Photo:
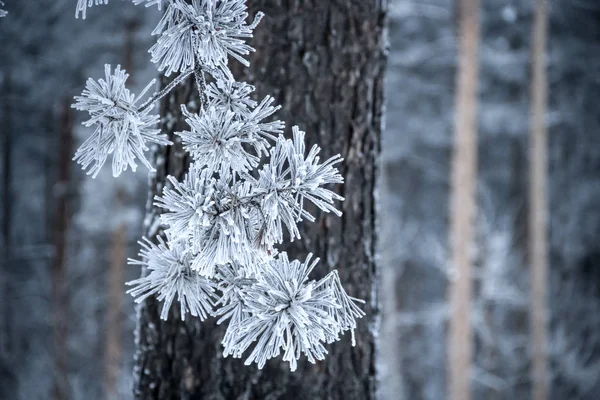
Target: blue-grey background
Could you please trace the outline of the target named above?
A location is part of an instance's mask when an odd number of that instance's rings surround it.
[[[69,220],[66,264],[68,296],[68,384],[73,399],[130,398],[135,319],[134,304],[122,289],[117,321],[108,321],[111,285],[138,276],[139,269],[122,265],[122,276],[111,276],[117,246],[124,245],[128,257],[136,254],[146,199],[147,174],[143,168],[114,180],[106,167],[94,181],[72,164],[69,182],[58,181],[60,134],[67,118],[74,118],[74,137],[78,144],[91,132],[79,124],[83,116],[68,109],[72,96],[81,92],[88,77],[101,78],[104,63],[121,64],[131,73],[130,83],[136,92],[157,75],[146,51],[154,39],[149,35],[159,15],[157,11],[118,1],[90,9],[86,21],[74,19],[75,0],[5,0],[8,16],[0,20],[0,147],[9,142],[12,172],[2,170],[8,149],[1,147],[0,179],[9,190],[1,193],[2,210],[10,202],[10,219],[2,214],[3,231],[0,276],[0,398],[20,400],[49,399],[55,376],[52,263],[56,256],[55,233],[57,199],[66,194]],[[445,399],[446,388],[446,357],[448,262],[448,206],[450,157],[453,135],[455,80],[457,60],[457,15],[454,0],[392,0],[390,8],[386,125],[383,139],[381,205],[382,322],[380,336],[381,399]],[[475,295],[472,316],[475,332],[475,356],[472,380],[476,399],[530,399],[529,276],[526,258],[527,180],[533,0],[483,0],[481,18],[479,109],[479,160]],[[551,0],[548,51],[549,104],[548,117],[550,282],[549,287],[551,399],[600,399],[600,2],[593,0]],[[105,377],[109,368],[119,379],[109,395]],[[108,360],[107,347],[116,345],[121,359]],[[108,326],[118,330],[117,343],[107,343]]]

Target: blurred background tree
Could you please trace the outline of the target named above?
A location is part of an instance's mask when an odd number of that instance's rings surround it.
[[[451,254],[447,234],[450,215],[446,213],[450,191],[450,161],[455,113],[455,77],[458,65],[459,23],[458,2],[447,0],[428,1],[396,1],[390,9],[390,33],[391,49],[386,89],[388,102],[383,142],[384,180],[382,239],[384,312],[382,334],[382,392],[387,399],[446,399],[448,368],[457,368],[445,362],[448,349],[444,346],[450,312],[446,296],[449,280],[456,277],[447,271]],[[475,224],[473,295],[469,311],[474,334],[470,378],[471,396],[476,399],[533,399],[532,368],[530,265],[528,261],[529,136],[531,131],[534,2],[492,0],[481,3],[479,18],[482,36],[479,50],[477,214]],[[595,1],[548,1],[548,33],[545,54],[537,53],[538,66],[547,68],[548,109],[540,118],[548,131],[548,211],[548,236],[547,323],[548,397],[554,399],[596,399],[600,394],[598,371],[599,331],[595,316],[582,316],[598,305],[598,235],[600,227],[600,208],[590,203],[598,194],[600,177],[598,144],[598,111],[591,108],[597,85],[596,57],[592,55],[598,46],[600,7]]]

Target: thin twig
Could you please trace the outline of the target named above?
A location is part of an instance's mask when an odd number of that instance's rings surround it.
[[[144,103],[139,109],[140,113],[144,111],[148,108],[154,105],[155,103],[166,95],[175,87],[187,78],[194,70],[190,70],[180,74],[179,76],[169,83],[166,87],[159,91],[154,93],[151,98]]]
[[[194,69],[194,74],[199,95],[201,108],[205,108],[206,102],[206,81],[204,71],[198,59],[196,57]]]

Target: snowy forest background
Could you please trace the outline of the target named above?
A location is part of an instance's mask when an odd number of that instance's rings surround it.
[[[158,15],[116,1],[103,8],[91,10],[86,21],[75,20],[73,0],[7,1],[8,16],[0,20],[0,115],[2,251],[0,275],[0,399],[47,399],[56,379],[67,379],[72,399],[130,398],[135,324],[134,302],[124,294],[124,281],[138,277],[139,269],[125,266],[124,260],[137,252],[147,194],[147,174],[127,172],[115,180],[106,168],[92,181],[70,161],[75,148],[89,133],[70,107],[73,95],[80,93],[88,76],[101,77],[104,63],[120,64],[130,72],[135,92],[156,74],[147,54]],[[446,391],[448,299],[448,235],[450,175],[458,44],[455,2],[450,0],[392,0],[389,12],[390,50],[386,83],[386,127],[383,138],[380,237],[383,313],[380,336],[381,394],[384,399],[444,399]],[[482,0],[480,62],[478,199],[475,292],[472,311],[475,339],[475,358],[472,377],[475,399],[530,399],[529,271],[527,264],[527,180],[533,2],[524,0]],[[548,58],[549,109],[547,117],[549,133],[549,349],[552,399],[600,399],[600,166],[600,4],[594,0],[554,0],[550,2]],[[63,311],[59,327],[54,326],[56,307]],[[67,352],[55,355],[56,340]]]

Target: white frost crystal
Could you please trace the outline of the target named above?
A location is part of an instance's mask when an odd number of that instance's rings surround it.
[[[257,103],[248,96],[256,89],[251,85],[242,82],[238,82],[227,80],[220,80],[215,83],[212,83],[207,86],[206,94],[210,102],[210,105],[214,107],[229,109],[237,115],[247,115],[250,109],[256,108]]]
[[[187,313],[204,320],[207,316],[212,314],[216,296],[215,291],[215,284],[209,280],[201,276],[190,268],[191,256],[180,242],[170,241],[168,245],[160,236],[158,246],[147,239],[140,242],[142,249],[139,254],[143,261],[130,260],[129,264],[146,266],[148,275],[126,284],[134,287],[127,292],[136,298],[138,303],[153,295],[157,297],[159,301],[165,301],[161,314],[161,318],[166,320],[172,303],[176,297],[181,309],[181,319],[184,320]]]
[[[76,12],[75,16],[77,19],[81,13],[82,19],[85,19],[87,15],[87,9],[88,7],[92,7],[93,5],[108,4],[108,0],[78,0],[76,7]]]
[[[227,60],[230,55],[248,67],[249,63],[243,57],[255,50],[245,43],[245,38],[252,38],[252,32],[262,17],[259,12],[252,24],[248,25],[246,21],[248,15],[245,0],[191,0],[191,5],[182,0],[172,0],[153,34],[161,34],[156,44],[150,49],[152,56],[152,62],[157,63],[159,70],[168,75],[174,72],[181,72],[193,68],[196,61],[200,62],[204,67],[210,69],[219,68],[227,70]]]
[[[305,354],[310,362],[323,359],[327,352],[323,344],[338,339],[339,328],[329,309],[338,307],[332,292],[328,290],[319,290],[317,282],[308,280],[308,275],[318,261],[310,262],[311,254],[303,264],[296,260],[290,262],[286,254],[282,252],[279,257],[275,258],[265,265],[262,272],[257,278],[257,283],[248,286],[243,297],[248,316],[240,322],[230,324],[228,329],[235,331],[224,342],[226,356],[230,354],[236,357],[241,357],[243,352],[256,342],[253,350],[246,360],[246,364],[256,362],[261,369],[267,360],[278,356],[283,349],[283,360],[290,362],[291,371],[296,369],[297,361],[301,354]]]
[[[130,166],[135,171],[137,167],[135,160],[138,159],[151,170],[154,170],[144,155],[144,151],[149,149],[145,143],[150,142],[165,145],[170,144],[165,135],[161,135],[156,126],[160,119],[158,115],[150,114],[150,108],[140,110],[136,104],[155,82],[151,82],[137,98],[124,86],[128,76],[118,65],[112,73],[111,66],[105,65],[105,79],[94,80],[90,78],[87,82],[86,87],[81,96],[76,96],[73,107],[79,110],[88,112],[91,118],[83,123],[87,127],[95,126],[94,132],[80,147],[77,151],[74,158],[85,169],[89,169],[88,174],[96,176],[106,161],[109,155],[113,155],[112,167],[113,175],[117,177]]]
[[[176,132],[193,163],[181,182],[171,175],[153,204],[159,208],[163,234],[156,237],[157,243],[144,238],[138,260],[130,260],[130,264],[143,266],[145,275],[129,283],[129,292],[139,303],[152,296],[164,303],[160,317],[167,320],[172,303],[178,302],[182,320],[189,314],[203,320],[212,314],[228,326],[222,342],[225,356],[242,357],[247,352],[246,364],[256,363],[261,369],[268,360],[281,354],[294,371],[302,354],[311,362],[323,359],[327,353],[325,345],[339,339],[341,334],[351,330],[353,343],[356,319],[366,315],[356,304],[362,301],[349,296],[343,288],[337,271],[332,271],[320,280],[310,280],[309,275],[319,260],[309,255],[305,261],[289,260],[285,252],[278,252],[277,244],[300,237],[299,222],[316,220],[305,208],[306,201],[322,211],[342,215],[335,203],[344,199],[326,186],[344,183],[337,166],[342,160],[339,154],[321,162],[318,145],[306,150],[304,132],[294,125],[291,140],[283,136],[284,123],[271,118],[279,108],[270,95],[258,102],[251,98],[254,86],[234,81],[227,65],[230,56],[248,66],[244,57],[254,50],[245,43],[263,14],[247,25],[246,0],[132,0],[136,4],[167,6],[154,34],[161,35],[151,49],[152,59],[166,75],[179,73],[170,83],[139,107],[138,102],[153,82],[137,98],[124,86],[128,75],[118,67],[113,71],[106,65],[106,79],[89,80],[81,96],[76,97],[74,107],[91,115],[84,125],[96,128],[75,154],[75,159],[94,177],[111,154],[115,177],[129,166],[136,169],[135,159],[153,169],[144,155],[148,143],[171,144],[157,127],[160,116],[149,114],[155,103],[191,75],[195,77],[200,99],[198,113],[191,113],[182,105],[182,111],[189,129]],[[85,18],[86,8],[108,0],[78,0],[77,11]]]

